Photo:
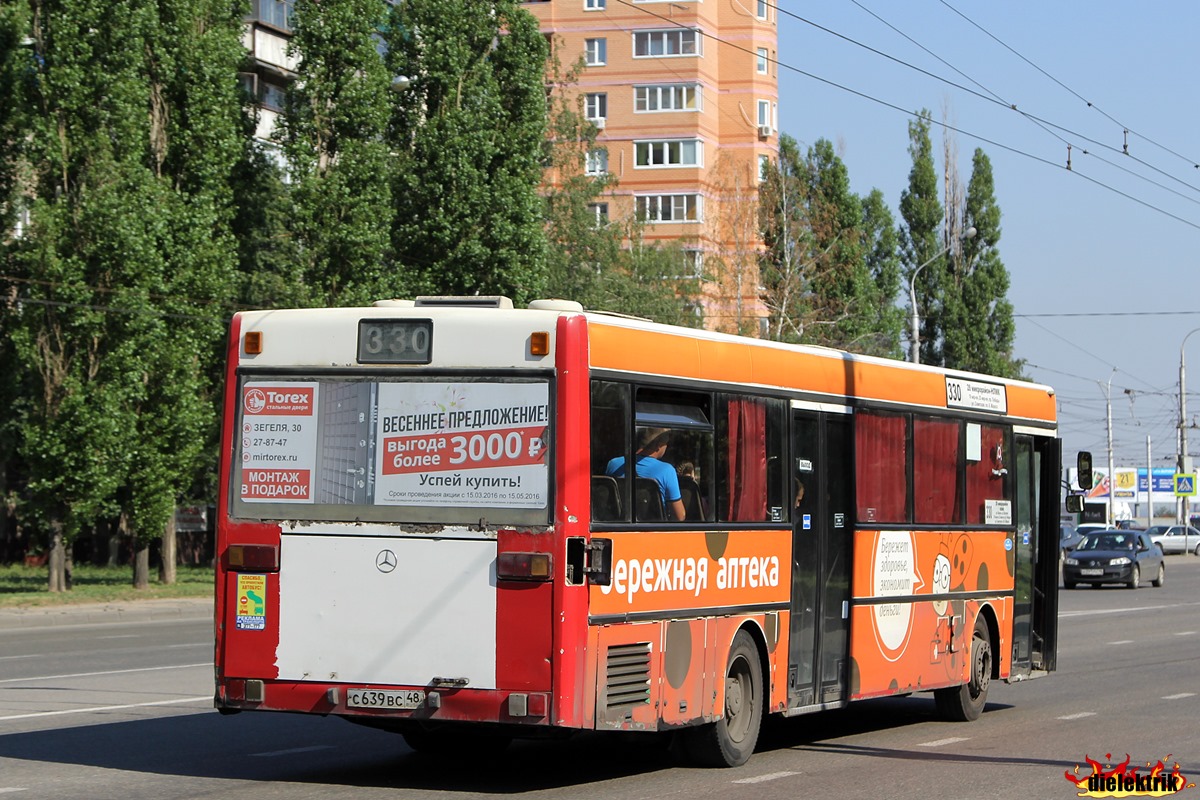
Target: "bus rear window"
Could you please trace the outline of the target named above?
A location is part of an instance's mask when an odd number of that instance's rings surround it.
[[[240,386],[232,503],[234,515],[241,518],[346,521],[386,521],[453,524],[547,524],[549,506],[550,416],[548,380],[483,380],[445,381],[308,380],[247,377]]]

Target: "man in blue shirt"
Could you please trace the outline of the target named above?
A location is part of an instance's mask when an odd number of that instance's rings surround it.
[[[660,428],[637,428],[639,447],[635,455],[635,473],[637,477],[651,478],[658,484],[663,506],[675,520],[684,520],[685,514],[676,468],[661,460],[667,448],[670,434],[668,429]],[[615,477],[624,477],[626,473],[626,461],[622,455],[610,460],[606,468],[606,474]]]

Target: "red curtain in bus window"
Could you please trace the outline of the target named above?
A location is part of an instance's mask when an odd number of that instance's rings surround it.
[[[728,426],[729,430],[728,451],[730,499],[729,508],[729,521],[762,521],[766,519],[767,488],[766,483],[766,411],[764,403],[750,399],[733,399],[728,402]]]
[[[956,421],[941,421],[916,418],[914,422],[913,451],[914,522],[928,524],[956,524],[961,522],[960,459],[960,424]]]
[[[904,523],[908,521],[906,501],[907,495],[906,421],[904,416],[865,413],[856,415],[856,470],[857,516],[860,523]]]
[[[1004,441],[1005,430],[999,426],[982,425],[981,430],[981,461],[967,463],[966,477],[967,483],[967,510],[969,524],[985,524],[985,500],[1007,500],[1005,476]]]

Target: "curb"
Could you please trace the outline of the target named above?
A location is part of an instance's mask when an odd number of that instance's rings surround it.
[[[0,631],[36,629],[46,627],[93,625],[101,624],[212,620],[214,603],[211,598],[182,598],[184,599],[145,600],[114,603],[90,603],[43,607],[0,609]]]

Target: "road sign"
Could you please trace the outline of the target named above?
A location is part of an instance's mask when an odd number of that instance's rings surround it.
[[[1197,495],[1196,478],[1195,474],[1182,474],[1176,473],[1174,476],[1174,495],[1178,497],[1193,497]]]

